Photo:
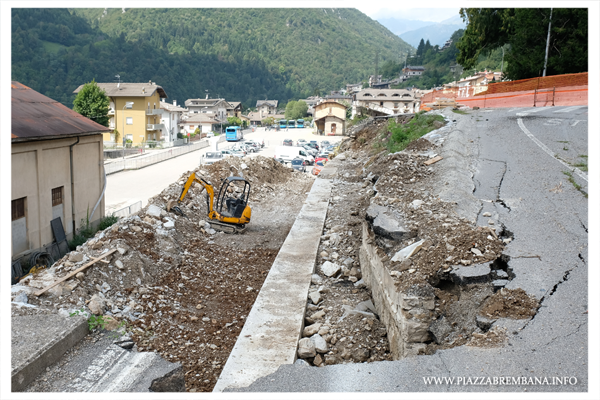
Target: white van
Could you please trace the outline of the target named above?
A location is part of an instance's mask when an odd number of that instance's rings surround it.
[[[295,158],[300,158],[307,162],[310,165],[314,164],[314,157],[308,154],[306,150],[302,147],[288,146],[277,146],[275,150],[275,154],[274,158],[278,159],[282,159],[284,162],[289,163]]]

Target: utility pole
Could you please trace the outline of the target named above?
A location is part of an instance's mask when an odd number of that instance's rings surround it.
[[[551,28],[551,24],[552,10],[553,10],[551,7],[551,12],[550,14],[548,30],[547,39],[546,49],[545,56],[544,67],[542,76],[545,77],[546,75],[547,62],[548,58],[549,48],[549,44]]]

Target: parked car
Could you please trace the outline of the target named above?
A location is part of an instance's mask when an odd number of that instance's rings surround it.
[[[246,140],[243,144],[253,147],[256,151],[260,149],[261,147],[259,143],[252,140]]]
[[[225,156],[231,156],[242,157],[246,155],[246,153],[244,152],[234,150],[230,149],[231,150],[221,150],[221,153]]]
[[[307,141],[304,139],[298,139],[296,143],[296,146],[302,147],[303,145],[307,144]]]
[[[242,146],[241,144],[238,144],[230,149],[230,150],[243,154],[243,156],[247,155],[248,151],[246,147],[247,146]]]
[[[293,141],[290,139],[284,139],[283,141],[283,145],[286,146],[293,146]]]
[[[323,154],[319,154],[315,159],[315,165],[317,162],[321,162],[325,165],[328,160],[328,158],[325,154],[325,157]]]
[[[312,175],[319,175],[319,174],[322,170],[324,166],[324,162],[322,161],[316,161],[315,164],[312,169],[311,172]]]
[[[318,153],[317,150],[311,147],[306,144],[302,146],[299,147],[303,147],[308,153],[314,157],[316,157]]]
[[[206,154],[201,157],[201,164],[204,165],[210,165],[214,163],[223,159],[224,155],[220,152],[207,152]]]
[[[208,132],[206,136],[208,138],[214,137],[215,136],[214,132],[210,131],[212,132]]]
[[[311,141],[308,143],[308,147],[309,146],[317,150],[318,151],[319,151],[319,147],[316,141]]]
[[[325,148],[330,145],[332,144],[327,140],[323,140],[322,142],[321,140],[321,148]]]
[[[260,145],[261,148],[264,148],[265,145],[264,140],[263,138],[253,138],[252,140]]]
[[[305,172],[306,170],[306,163],[303,159],[297,158],[296,158],[291,161],[291,165],[294,170],[294,171]]]

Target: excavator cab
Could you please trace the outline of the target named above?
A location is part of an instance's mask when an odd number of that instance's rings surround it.
[[[192,173],[185,184],[179,197],[177,200],[170,200],[167,204],[167,211],[172,211],[181,215],[184,215],[178,205],[185,197],[192,184],[196,182],[206,189],[207,212],[209,220],[209,224],[215,229],[228,233],[241,233],[245,231],[246,224],[250,222],[251,216],[251,209],[248,205],[250,190],[250,183],[241,177],[233,176],[224,179],[215,202],[214,195],[215,195],[213,185]]]
[[[218,194],[215,206],[215,210],[223,217],[234,218],[238,219],[242,217],[247,206],[250,192],[250,183],[241,177],[233,176],[224,179]]]

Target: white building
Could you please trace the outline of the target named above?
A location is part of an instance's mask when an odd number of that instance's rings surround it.
[[[180,130],[179,126],[182,119],[183,114],[187,109],[177,106],[176,100],[173,100],[173,104],[167,103],[164,99],[160,102],[161,128],[161,138],[164,142],[169,143],[177,140],[177,134]]]

